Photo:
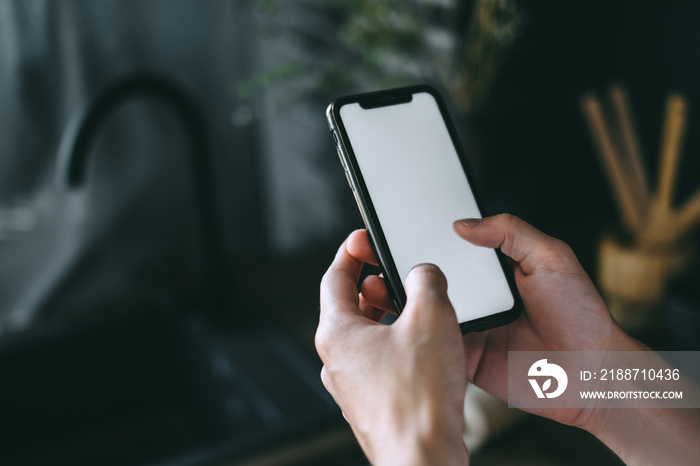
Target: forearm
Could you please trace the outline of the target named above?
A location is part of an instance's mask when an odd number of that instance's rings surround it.
[[[614,408],[598,412],[593,421],[586,429],[599,439],[621,458],[627,465],[653,465],[672,464],[677,465],[696,464],[700,455],[700,444],[698,440],[700,433],[700,409],[648,408],[644,409],[624,408]]]
[[[373,437],[356,432],[356,436],[369,459],[374,466],[400,465],[415,466],[464,466],[469,464],[468,454],[462,438],[464,424],[442,418],[434,421],[408,422],[393,425],[389,428],[373,431]]]
[[[700,453],[700,409],[688,408],[655,408],[602,408],[594,409],[584,429],[593,434],[620,457],[627,465],[651,465],[672,464],[676,465],[697,464]],[[649,358],[654,361],[649,367],[661,367],[667,363],[646,346],[634,339],[628,338],[623,350],[630,351],[648,351]],[[698,399],[698,389],[691,382],[681,387],[687,398]]]
[[[460,437],[457,442],[436,437],[413,438],[402,441],[393,442],[391,446],[387,445],[375,452],[374,458],[370,458],[374,466],[386,466],[390,465],[413,466],[464,466],[469,464],[466,448]]]

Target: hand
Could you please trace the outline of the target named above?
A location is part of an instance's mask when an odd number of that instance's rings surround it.
[[[514,322],[506,326],[464,336],[468,379],[503,400],[507,398],[507,351],[626,351],[649,350],[645,346],[628,336],[612,319],[606,305],[569,247],[564,243],[546,235],[512,215],[499,215],[481,220],[471,219],[455,222],[454,230],[463,238],[476,245],[499,249],[513,260],[516,281],[524,306],[524,313]],[[578,408],[533,410],[536,414],[588,430],[615,452],[628,464],[695,464],[700,454],[700,445],[696,440],[700,432],[700,416],[697,409],[597,409],[592,407],[585,409]],[[393,309],[381,277],[368,277],[363,285],[361,299],[367,305],[387,311]],[[355,235],[348,247],[355,257],[368,262],[377,262],[366,236]]]
[[[466,387],[466,364],[463,345],[455,313],[446,294],[447,284],[444,275],[435,265],[420,265],[413,268],[406,281],[407,304],[404,311],[394,324],[389,326],[378,323],[385,312],[369,303],[356,291],[363,263],[358,257],[367,257],[371,252],[366,232],[362,230],[353,233],[341,247],[321,283],[321,315],[316,337],[316,347],[324,365],[321,374],[322,381],[339,405],[365,453],[373,464],[431,464],[467,464],[468,458],[462,438],[463,426],[463,406]],[[383,281],[375,276],[367,279],[362,288],[371,295]]]
[[[642,349],[641,345],[626,334],[612,318],[604,301],[577,259],[571,248],[562,241],[548,236],[516,217],[505,214],[479,220],[471,219],[455,222],[454,229],[458,235],[476,245],[492,248],[500,248],[503,253],[514,261],[514,275],[524,306],[524,313],[510,325],[464,336],[467,353],[467,371],[469,380],[505,401],[507,397],[507,351],[618,351]],[[569,425],[587,427],[593,422],[591,409],[550,409],[535,413]]]
[[[467,362],[467,379],[502,400],[507,400],[507,363],[508,351],[591,351],[636,349],[634,341],[623,332],[612,318],[605,303],[567,244],[548,236],[514,216],[504,214],[482,219],[468,219],[454,223],[455,232],[463,238],[478,246],[497,248],[513,260],[516,283],[524,304],[524,313],[512,324],[481,332],[466,334],[464,338]],[[385,310],[393,309],[386,287],[378,277],[368,281],[368,286],[362,288],[363,298],[370,305]],[[550,409],[535,413],[567,424],[585,427],[589,421],[590,411],[579,409]],[[376,262],[367,238],[367,244],[351,244],[350,248],[361,261]],[[358,236],[352,240],[357,241],[366,238]]]
[[[472,219],[454,223],[454,230],[463,238],[476,245],[497,248],[513,260],[516,281],[524,304],[524,313],[511,325],[464,337],[467,354],[468,377],[471,381],[503,399],[507,396],[507,351],[539,350],[546,351],[630,351],[649,350],[646,346],[628,336],[613,320],[606,305],[569,247],[564,243],[542,233],[518,218],[508,215],[499,215],[478,221]],[[696,464],[700,451],[697,439],[700,434],[700,417],[697,409],[604,409],[592,407],[584,409],[548,409],[533,412],[564,423],[581,427],[593,434],[615,452],[627,464]]]

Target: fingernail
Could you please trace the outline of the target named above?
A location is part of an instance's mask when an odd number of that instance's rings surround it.
[[[458,222],[468,227],[475,227],[481,224],[482,223],[482,219],[478,218],[466,218],[468,219],[464,219],[458,220]]]
[[[411,270],[415,269],[419,267],[424,267],[433,269],[438,270],[440,270],[438,266],[432,263],[424,262],[425,263],[420,263],[414,266]]]

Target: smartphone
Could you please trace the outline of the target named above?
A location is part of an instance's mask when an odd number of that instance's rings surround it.
[[[473,179],[463,150],[443,100],[435,89],[429,86],[420,85],[338,98],[327,109],[327,119],[342,165],[378,257],[389,293],[399,314],[404,307],[406,300],[404,285],[409,272],[417,264],[428,262],[440,267],[448,280],[448,295],[457,315],[462,332],[479,331],[509,323],[517,317],[522,307],[509,263],[500,251],[473,245],[458,237],[451,225],[460,218],[482,218],[482,205],[475,193]]]

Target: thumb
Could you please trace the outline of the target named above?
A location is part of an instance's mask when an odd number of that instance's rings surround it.
[[[569,259],[573,254],[569,247],[564,243],[543,233],[519,218],[509,214],[502,214],[482,219],[465,219],[454,222],[453,228],[459,236],[475,245],[491,248],[500,248],[504,254],[519,263],[524,273],[528,274],[537,268],[537,264],[546,264],[554,269],[564,258]]]
[[[447,280],[442,271],[435,264],[419,264],[412,269],[406,280],[405,287],[407,298],[407,303],[403,313],[404,321],[420,322],[421,326],[427,325],[431,322],[447,321],[454,325],[458,324],[455,312],[447,295]]]

